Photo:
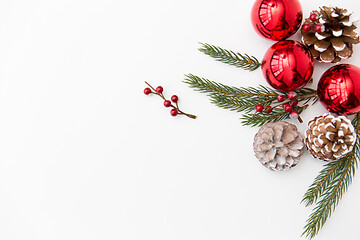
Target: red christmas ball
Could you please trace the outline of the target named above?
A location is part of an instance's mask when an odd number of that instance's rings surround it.
[[[341,115],[347,115],[356,113],[360,111],[360,68],[349,64],[340,64],[332,67],[325,72],[320,79],[318,85],[317,93],[320,101],[325,108],[329,111],[336,114]]]
[[[294,34],[299,28],[302,21],[302,9],[300,4],[298,0],[256,0],[253,6],[251,14],[251,18],[254,29],[262,36],[268,39],[274,40],[276,41],[283,40]]]
[[[265,54],[262,63],[262,68],[263,74],[268,83],[274,88],[280,91],[294,91],[306,85],[310,80],[313,73],[313,59],[309,50],[303,45],[297,42],[290,40],[285,40],[276,43],[269,48]]]

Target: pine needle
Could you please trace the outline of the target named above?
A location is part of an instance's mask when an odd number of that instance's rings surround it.
[[[221,62],[237,67],[241,68],[245,70],[253,71],[260,67],[261,63],[253,56],[248,56],[250,55],[244,54],[236,53],[230,50],[223,49],[223,48],[205,43],[199,43],[203,46],[198,50],[209,56]]]
[[[272,109],[274,110],[270,113],[263,113],[265,112],[258,114],[245,114],[240,118],[243,125],[248,125],[253,127],[258,126],[262,126],[269,122],[275,122],[283,120],[290,119],[290,113],[286,112],[282,109]],[[295,109],[299,112],[299,116],[308,106],[306,104],[305,106],[300,106]]]
[[[277,102],[276,99],[279,94],[286,94],[286,93],[271,89],[260,85],[258,88],[250,87],[247,88],[243,87],[232,87],[190,74],[187,74],[184,82],[195,90],[204,93],[208,95],[212,103],[221,108],[243,113],[241,119],[243,125],[256,126],[261,126],[267,123],[291,118],[290,114],[281,108],[281,103]],[[309,102],[315,103],[317,99],[316,91],[312,89],[303,88],[297,92],[299,105],[293,108],[300,113],[307,108]],[[271,113],[264,112],[260,113],[256,112],[255,107],[259,104],[263,105],[264,107],[271,106],[274,107],[272,111]],[[278,106],[274,106],[274,102],[278,104]]]
[[[360,128],[359,120],[360,114],[359,112],[352,122],[352,123],[356,129],[357,139],[352,152],[342,159],[328,163],[315,179],[313,183],[305,194],[302,201],[307,206],[314,204],[316,205],[312,213],[309,217],[305,226],[303,234],[310,239],[314,238],[324,225],[335,209],[339,202],[351,183],[358,163],[358,159],[360,156],[360,138],[359,134]]]

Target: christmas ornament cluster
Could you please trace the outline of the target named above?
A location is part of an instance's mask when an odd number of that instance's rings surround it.
[[[340,163],[347,162],[356,162],[360,155],[354,148],[359,148],[359,145],[355,146],[359,132],[359,113],[354,119],[357,124],[355,129],[352,123],[346,116],[360,112],[360,68],[349,64],[341,64],[330,67],[321,77],[318,82],[317,95],[320,102],[330,112],[316,117],[308,122],[308,127],[303,137],[298,131],[296,126],[283,121],[269,122],[261,127],[255,136],[253,145],[256,158],[266,167],[275,171],[287,170],[297,165],[305,149],[315,158],[323,161],[330,162],[315,180],[305,195],[304,200],[310,204],[316,202],[317,206],[307,222],[303,235],[312,238],[316,235],[331,214],[325,200],[333,202],[333,210],[342,196],[336,192],[338,187],[331,187],[341,183],[345,190],[350,182],[355,170],[344,170]],[[285,92],[298,90],[305,86],[312,78],[314,67],[313,60],[326,63],[337,63],[352,56],[354,51],[353,45],[360,42],[358,34],[350,12],[346,9],[335,7],[328,7],[324,6],[312,11],[301,27],[301,42],[285,40],[299,29],[302,21],[302,10],[300,4],[297,0],[257,0],[253,6],[251,18],[255,31],[265,38],[276,41],[265,54],[261,66],[265,78],[269,85],[279,91]],[[323,184],[329,179],[333,179],[333,182],[327,182],[328,186]],[[336,183],[336,179],[342,179],[340,183]],[[344,181],[345,175],[350,177]]]
[[[303,15],[301,6],[298,0],[257,0],[253,6],[251,16],[252,23],[255,31],[263,37],[276,41],[265,54],[261,66],[265,79],[271,87],[283,92],[298,90],[305,86],[312,78],[314,67],[313,59],[323,62],[329,62],[336,63],[351,56],[353,52],[353,44],[360,43],[356,28],[357,28],[351,20],[351,14],[348,10],[336,7],[322,7],[318,10],[312,11],[301,27],[302,43],[285,39],[294,34],[300,27]],[[333,66],[327,70],[319,80],[317,92],[319,100],[328,111],[337,115],[347,115],[356,113],[360,111],[360,68],[347,64]],[[344,123],[339,124],[345,127],[349,132],[348,139],[351,136],[351,145],[349,139],[344,140],[340,136],[344,137],[348,132],[338,128],[338,118],[328,115],[326,121],[326,128],[318,129],[314,123],[319,124],[320,116],[309,122],[309,128],[306,132],[306,147],[313,156],[319,159],[328,161],[337,159],[344,156],[351,151],[356,138],[353,130],[349,133],[352,126],[349,120],[345,121],[346,117],[341,118]],[[269,163],[268,154],[259,154],[260,146],[264,149],[271,149],[273,142],[267,142],[258,143],[262,139],[258,135],[275,124],[282,125],[282,121],[277,123],[269,123],[263,126],[255,137],[254,150],[261,163],[273,170],[285,170],[297,164],[290,164],[285,167],[280,167],[285,163],[279,158],[273,158],[277,165],[263,163]],[[341,145],[333,141],[342,141]],[[327,128],[331,128],[331,135]],[[318,135],[322,131],[327,131]],[[330,135],[332,139],[327,139]]]
[[[351,181],[357,161],[360,157],[360,143],[358,135],[360,134],[360,68],[350,64],[337,64],[328,68],[317,81],[318,85],[316,90],[305,87],[308,83],[313,81],[314,61],[326,64],[333,64],[349,58],[354,54],[354,45],[360,42],[359,36],[350,11],[344,8],[323,6],[310,12],[303,22],[302,8],[298,0],[255,0],[251,12],[251,21],[255,31],[265,39],[276,41],[266,52],[260,62],[253,56],[232,51],[208,44],[202,44],[200,51],[218,61],[251,71],[261,68],[264,77],[270,88],[262,85],[257,88],[232,87],[190,74],[184,81],[196,90],[206,94],[210,97],[211,102],[222,108],[243,113],[242,124],[261,127],[254,137],[253,147],[255,155],[262,165],[274,171],[284,171],[296,166],[306,151],[312,156],[327,163],[305,195],[303,201],[308,205],[317,204],[309,218],[303,234],[310,238],[314,237],[323,226]],[[317,116],[308,122],[308,127],[305,133],[300,133],[295,125],[283,120],[296,117],[302,124],[301,113],[318,100],[329,113]],[[296,33],[301,28],[301,39],[297,41],[286,39]],[[347,116],[357,114],[351,122]]]

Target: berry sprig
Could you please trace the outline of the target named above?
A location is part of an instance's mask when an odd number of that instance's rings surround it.
[[[257,113],[254,114],[254,116],[264,112],[268,114],[269,114],[274,110],[272,109],[277,109],[281,111],[286,111],[284,112],[289,113],[290,118],[297,118],[300,123],[303,123],[303,121],[299,115],[298,107],[299,99],[302,100],[307,98],[313,96],[313,94],[309,95],[304,95],[298,96],[297,92],[290,92],[286,95],[282,94],[277,94],[276,99],[269,102],[267,104],[265,107],[261,104],[256,105],[255,110]],[[274,101],[277,101],[277,103],[275,102],[275,105],[271,106],[274,102]]]
[[[318,24],[315,25],[313,30],[318,33],[326,32],[325,31],[326,29],[324,24],[320,23],[318,23],[319,18],[319,14],[316,12],[312,12],[310,15],[309,20],[312,22]],[[312,29],[312,28],[311,24],[307,23],[306,23],[302,25],[302,30],[306,32],[310,32]]]
[[[168,107],[172,107],[171,111],[170,112],[171,116],[184,115],[190,118],[195,119],[196,119],[196,116],[191,114],[186,113],[180,110],[178,104],[178,99],[179,99],[177,95],[172,95],[172,96],[169,101],[164,97],[163,92],[163,88],[162,86],[158,86],[156,89],[151,86],[150,84],[145,81],[145,83],[150,87],[148,87],[144,89],[144,93],[145,95],[154,94],[160,96],[164,101],[164,106],[168,108]]]

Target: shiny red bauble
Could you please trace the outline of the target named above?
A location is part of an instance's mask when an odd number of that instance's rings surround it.
[[[256,0],[253,6],[251,14],[251,18],[254,29],[262,36],[268,39],[274,40],[276,41],[283,40],[294,34],[299,28],[302,21],[302,9],[300,4],[298,0]]]
[[[274,88],[280,91],[294,91],[306,85],[311,79],[313,72],[313,59],[309,50],[303,45],[297,42],[290,40],[285,40],[276,43],[269,48],[265,54],[262,63],[262,68],[263,74],[268,83]]]
[[[318,85],[317,93],[320,101],[325,108],[329,111],[336,114],[341,115],[347,115],[359,112],[360,110],[360,68],[352,65],[346,64],[340,64],[332,67],[325,72],[320,79]]]

